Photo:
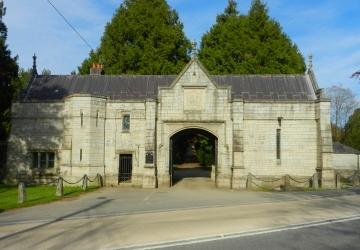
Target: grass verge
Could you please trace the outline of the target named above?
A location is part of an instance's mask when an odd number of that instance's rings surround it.
[[[0,213],[6,210],[10,209],[26,207],[42,204],[48,203],[54,201],[60,200],[64,198],[80,196],[82,193],[91,192],[96,190],[99,188],[96,186],[89,186],[86,191],[82,191],[81,187],[77,187],[65,186],[64,189],[64,197],[57,197],[55,194],[56,190],[55,186],[42,185],[38,186],[30,186],[26,187],[27,197],[27,201],[22,204],[18,204],[18,195],[17,186],[8,186],[0,184]]]

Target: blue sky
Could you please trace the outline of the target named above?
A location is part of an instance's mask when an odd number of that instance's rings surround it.
[[[265,0],[269,8],[271,17],[280,22],[283,29],[298,46],[303,55],[307,58],[311,52],[314,56],[314,67],[320,87],[325,88],[335,84],[340,84],[351,89],[360,97],[360,80],[350,79],[351,74],[360,68],[360,0]],[[18,60],[21,67],[28,68],[32,65],[32,56],[34,52],[38,55],[38,69],[48,68],[55,74],[68,74],[78,66],[88,55],[89,49],[67,25],[45,0],[4,0],[7,10],[7,14],[4,19],[9,31],[7,42],[12,53],[19,56]],[[95,49],[99,44],[106,22],[110,21],[115,9],[121,4],[122,0],[51,0],[89,42]],[[192,40],[200,41],[202,35],[215,23],[216,15],[222,12],[227,4],[227,0],[168,0],[169,5],[178,11],[180,18],[183,23],[186,35]],[[239,11],[244,14],[248,11],[251,0],[238,0]]]

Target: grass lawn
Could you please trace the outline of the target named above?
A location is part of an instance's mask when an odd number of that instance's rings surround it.
[[[62,197],[55,197],[56,187],[54,186],[43,185],[39,186],[32,186],[26,187],[27,197],[27,201],[22,204],[18,204],[18,195],[17,186],[7,186],[0,184],[0,212],[2,212],[9,209],[25,207],[33,206],[39,204],[43,204],[62,199]],[[81,187],[73,187],[69,186],[69,187],[64,186],[64,198],[70,197],[74,197],[86,192],[90,192],[99,188],[96,186],[89,186],[87,191],[82,191]]]

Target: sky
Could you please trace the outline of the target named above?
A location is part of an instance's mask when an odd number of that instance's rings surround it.
[[[360,0],[264,0],[268,7],[270,16],[281,24],[283,30],[299,48],[305,58],[312,54],[315,73],[320,87],[325,88],[338,84],[350,89],[360,97],[360,80],[352,79],[351,74],[360,69]],[[4,21],[8,28],[8,36],[7,43],[13,56],[18,55],[19,67],[28,68],[32,67],[32,55],[36,53],[38,60],[38,72],[45,68],[50,69],[53,74],[67,74],[76,69],[89,54],[90,49],[75,33],[54,10],[47,0],[4,0],[7,11]],[[92,48],[98,48],[106,23],[110,21],[115,11],[120,5],[123,0],[51,0],[52,2],[89,43]],[[200,43],[202,35],[207,32],[214,23],[218,14],[222,13],[227,4],[227,0],[168,0],[169,5],[178,12],[180,19],[183,23],[186,36],[193,41]],[[239,12],[244,14],[248,12],[251,0],[237,0]]]

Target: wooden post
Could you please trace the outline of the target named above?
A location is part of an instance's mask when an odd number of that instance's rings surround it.
[[[284,191],[286,191],[290,190],[290,179],[289,175],[285,175],[284,178]]]
[[[250,173],[249,173],[247,177],[246,189],[251,190],[252,186],[252,177]]]
[[[99,187],[103,187],[103,179],[101,175],[99,174],[97,175],[98,181],[98,185]]]
[[[27,198],[25,184],[22,182],[20,182],[18,186],[18,203],[21,204],[25,202]]]
[[[341,189],[341,178],[340,174],[336,173],[336,189]]]
[[[88,185],[87,180],[87,175],[84,175],[82,185],[82,189],[83,191],[87,190]]]
[[[359,186],[359,181],[360,183],[359,178],[358,174],[356,174],[353,179],[353,186]]]
[[[312,186],[314,189],[318,189],[319,188],[318,173],[315,173],[313,176],[313,181]]]
[[[62,177],[59,177],[58,182],[57,180],[56,191],[56,196],[58,197],[62,197],[64,196],[63,185],[63,181]]]

